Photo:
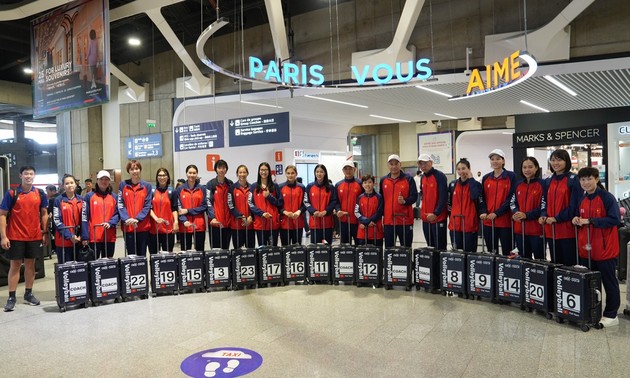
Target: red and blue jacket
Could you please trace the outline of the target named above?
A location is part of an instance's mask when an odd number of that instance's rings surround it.
[[[464,224],[463,232],[469,233],[478,232],[479,228],[478,208],[482,191],[481,184],[472,178],[465,181],[459,179],[455,180],[449,184],[449,202],[450,216],[448,229],[457,232],[462,232],[462,220]]]
[[[247,218],[251,215],[248,201],[250,190],[250,184],[246,182],[245,186],[241,186],[239,182],[235,182],[230,188],[228,194],[228,207],[232,216],[232,221],[231,228],[235,230],[244,230],[247,228],[241,224],[243,220],[239,219],[243,217]]]
[[[111,243],[116,241],[116,226],[120,219],[118,211],[118,203],[117,196],[109,189],[104,193],[96,186],[94,190],[83,197],[82,212],[81,237],[82,241],[88,240],[92,243],[97,242],[104,242],[106,236],[106,241]],[[107,223],[111,226],[105,234],[103,227],[94,227],[95,225]]]
[[[593,194],[584,195],[579,204],[578,213],[578,217],[590,219],[590,223],[579,228],[578,236],[579,254],[581,258],[588,258],[588,251],[586,247],[589,241],[589,231],[590,233],[591,255],[592,260],[599,261],[615,259],[619,256],[619,246],[618,227],[621,222],[619,207],[615,197],[610,193],[598,187]]]
[[[498,228],[511,228],[510,202],[515,180],[515,175],[512,171],[505,170],[496,178],[493,171],[483,176],[482,185],[483,190],[482,201],[480,204],[480,214],[486,214],[495,213],[497,217],[494,220],[494,226]],[[484,226],[491,227],[493,222],[487,219],[483,221]]]
[[[119,184],[118,199],[118,209],[121,222],[121,226],[124,233],[128,232],[133,233],[135,228],[131,225],[125,225],[124,222],[131,218],[135,218],[139,221],[136,230],[138,232],[145,232],[149,231],[151,226],[150,221],[150,216],[152,192],[152,184],[142,180],[137,184],[134,185],[129,178]]]
[[[21,185],[6,192],[0,204],[0,209],[10,212],[7,221],[6,235],[9,240],[22,241],[42,241],[41,209],[48,209],[48,199],[41,189],[32,186],[30,191],[27,193],[23,191]],[[16,200],[12,196],[17,196]]]
[[[305,187],[301,184],[296,182],[293,183],[285,182],[280,185],[280,192],[282,196],[282,205],[280,209],[281,228],[284,230],[293,230],[304,227],[304,219],[302,215],[306,209],[304,202]],[[295,219],[291,219],[283,215],[284,211],[296,213],[299,210],[302,214]]]
[[[278,185],[274,183],[270,183],[269,194],[266,198],[262,189],[257,188],[257,183],[252,185],[251,184],[248,200],[248,205],[252,214],[254,215],[254,229],[258,231],[263,230],[278,229],[280,225],[280,214],[279,209],[282,205],[282,197]],[[266,212],[271,214],[271,218],[267,219],[262,216]]]
[[[576,211],[579,201],[582,197],[584,192],[581,187],[578,179],[576,175],[569,172],[560,175],[554,174],[545,180],[543,185],[544,189],[543,196],[544,207],[541,207],[541,217],[552,217],[556,218],[555,231],[555,238],[560,239],[575,238],[575,232],[574,227],[571,221]],[[549,238],[552,237],[552,226],[548,224],[545,227],[545,233]]]
[[[150,222],[150,233],[153,234],[159,233],[160,234],[169,234],[174,232],[178,232],[178,230],[173,230],[174,220],[174,216],[173,212],[178,212],[177,203],[178,205],[177,193],[171,186],[163,188],[158,187],[153,190],[151,205],[153,211],[157,217],[166,220],[169,224],[163,223],[158,225],[151,217]]]
[[[525,179],[519,181],[516,185],[510,201],[510,208],[513,214],[517,212],[521,212],[525,213],[526,217],[525,221],[514,221],[514,235],[522,235],[523,231],[523,222],[525,226],[525,235],[530,236],[538,236],[542,235],[542,225],[538,222],[541,212],[545,205],[542,200],[544,190],[542,181],[538,178],[533,178],[528,181]]]
[[[55,225],[55,246],[60,247],[72,247],[73,243],[71,239],[76,233],[81,225],[81,217],[83,202],[83,200],[80,196],[76,195],[70,200],[65,193],[56,197],[53,209],[53,221]],[[69,229],[63,229],[66,227],[74,227]]]
[[[400,175],[396,178],[391,178],[391,173],[381,178],[379,184],[379,191],[383,198],[384,203],[383,214],[383,222],[385,226],[398,225],[413,225],[414,222],[412,205],[416,202],[418,194],[415,182],[413,178],[404,172],[400,172]],[[404,196],[404,204],[398,204],[398,195]]]
[[[306,188],[303,201],[306,208],[311,215],[309,219],[309,227],[312,229],[320,229],[333,228],[334,226],[333,211],[336,205],[336,193],[335,188],[331,185],[326,186],[315,181],[309,184]],[[317,218],[312,215],[315,211],[325,211],[328,213],[322,218]]]
[[[354,211],[358,196],[364,192],[361,181],[353,177],[352,179],[345,179],[338,182],[335,186],[337,197],[336,211],[349,212],[349,221],[347,216],[343,216],[339,218],[340,222],[354,224],[359,223],[354,213]]]
[[[227,200],[230,187],[234,183],[226,177],[223,182],[219,183],[218,179],[214,178],[207,183],[206,188],[207,194],[206,201],[207,205],[208,221],[215,219],[223,225],[223,227],[227,228],[231,227],[232,220],[232,216],[229,209]],[[212,227],[220,227],[219,225]]]
[[[364,193],[358,196],[355,206],[354,214],[360,224],[364,225],[367,228],[358,227],[357,234],[357,239],[361,239],[378,240],[383,239],[383,226],[382,221],[384,204],[382,196],[379,193],[373,192],[371,193]],[[372,221],[376,226],[368,226]]]
[[[205,219],[205,214],[207,209],[206,204],[206,188],[198,183],[195,184],[193,188],[190,188],[188,182],[178,188],[177,192],[178,200],[178,209],[187,209],[189,213],[179,216],[179,232],[190,233],[194,232],[193,227],[185,227],[184,224],[186,221],[190,222],[196,226],[196,232],[205,232],[206,228]]]
[[[421,178],[422,203],[421,214],[421,218],[423,222],[428,222],[427,216],[432,213],[436,215],[437,219],[434,222],[444,222],[447,218],[447,200],[448,193],[446,176],[441,171],[431,168],[428,172],[424,173]]]

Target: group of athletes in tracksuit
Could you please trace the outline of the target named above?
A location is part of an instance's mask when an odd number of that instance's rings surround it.
[[[482,242],[490,252],[498,252],[500,243],[502,255],[520,256],[529,258],[546,259],[546,246],[552,261],[569,266],[579,264],[588,266],[590,257],[592,269],[601,272],[603,285],[606,292],[606,305],[601,323],[609,327],[618,324],[617,314],[620,304],[620,292],[615,272],[619,252],[618,227],[621,223],[619,207],[615,197],[603,188],[597,168],[589,167],[583,168],[576,174],[570,173],[571,159],[567,151],[559,149],[552,152],[549,159],[549,166],[553,174],[547,179],[541,179],[541,168],[536,158],[527,156],[521,163],[520,172],[521,179],[516,180],[514,173],[504,169],[505,155],[501,149],[495,149],[489,155],[492,171],[484,175],[480,183],[473,178],[470,169],[470,163],[462,158],[456,165],[458,179],[450,183],[445,191],[446,175],[432,167],[432,158],[427,155],[420,155],[418,165],[424,174],[421,181],[423,202],[421,212],[424,234],[428,244],[441,249],[447,248],[446,236],[447,222],[453,248],[476,252],[479,227],[481,222]]]

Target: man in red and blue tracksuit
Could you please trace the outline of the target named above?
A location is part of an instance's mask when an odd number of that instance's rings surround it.
[[[389,174],[381,178],[380,183],[380,192],[383,197],[384,206],[383,215],[385,247],[393,247],[397,236],[401,246],[411,247],[413,240],[413,205],[416,201],[418,195],[414,179],[401,170],[400,157],[394,154],[388,157],[388,164]]]
[[[448,196],[447,181],[445,174],[437,169],[433,168],[433,158],[428,154],[421,154],[418,158],[418,167],[423,173],[421,181],[421,188],[423,196],[422,202],[421,215],[424,236],[428,246],[436,247],[441,250],[445,250],[447,245],[447,241],[446,237],[447,233]]]
[[[346,161],[343,167],[344,179],[338,182],[335,186],[337,195],[336,214],[339,219],[340,229],[340,243],[350,243],[352,238],[357,245],[357,238],[358,220],[354,213],[354,209],[357,201],[358,196],[364,192],[361,181],[354,177],[355,169],[353,161]]]

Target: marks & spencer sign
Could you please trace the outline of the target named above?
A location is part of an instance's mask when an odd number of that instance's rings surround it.
[[[574,128],[546,131],[542,131],[523,133],[517,133],[513,134],[513,143],[514,147],[550,146],[563,144],[600,142],[606,139],[606,128],[603,126],[588,126],[590,127]]]

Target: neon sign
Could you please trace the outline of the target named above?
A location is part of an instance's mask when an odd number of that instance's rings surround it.
[[[522,53],[517,50],[508,57],[504,58],[502,62],[496,62],[491,65],[486,65],[486,70],[483,78],[478,69],[474,69],[471,74],[465,95],[458,96],[450,98],[449,100],[457,100],[492,93],[508,88],[524,81],[533,75],[537,69],[537,62],[532,56],[525,52]],[[527,71],[523,74],[520,68],[522,67],[520,60],[524,61],[528,67]]]
[[[263,61],[256,57],[249,57],[249,79],[255,79],[257,74],[264,73],[264,80],[272,84],[282,83],[283,85],[294,86],[320,86],[324,84],[325,80],[323,73],[324,67],[320,65],[299,65],[289,62],[284,63],[280,65],[275,61],[269,61],[266,72]],[[412,79],[425,80],[432,76],[432,70],[428,66],[430,59],[422,58],[415,62],[411,61],[402,63],[398,62],[393,66],[386,64],[378,64],[373,67],[366,65],[360,69],[355,66],[350,66],[356,80],[356,84],[360,86],[367,85],[369,79],[377,84],[386,85],[390,83],[394,78],[399,81],[395,84],[410,82]],[[380,71],[385,71],[385,76],[379,76]],[[406,68],[406,75],[402,68]],[[414,67],[416,71],[414,74]]]

